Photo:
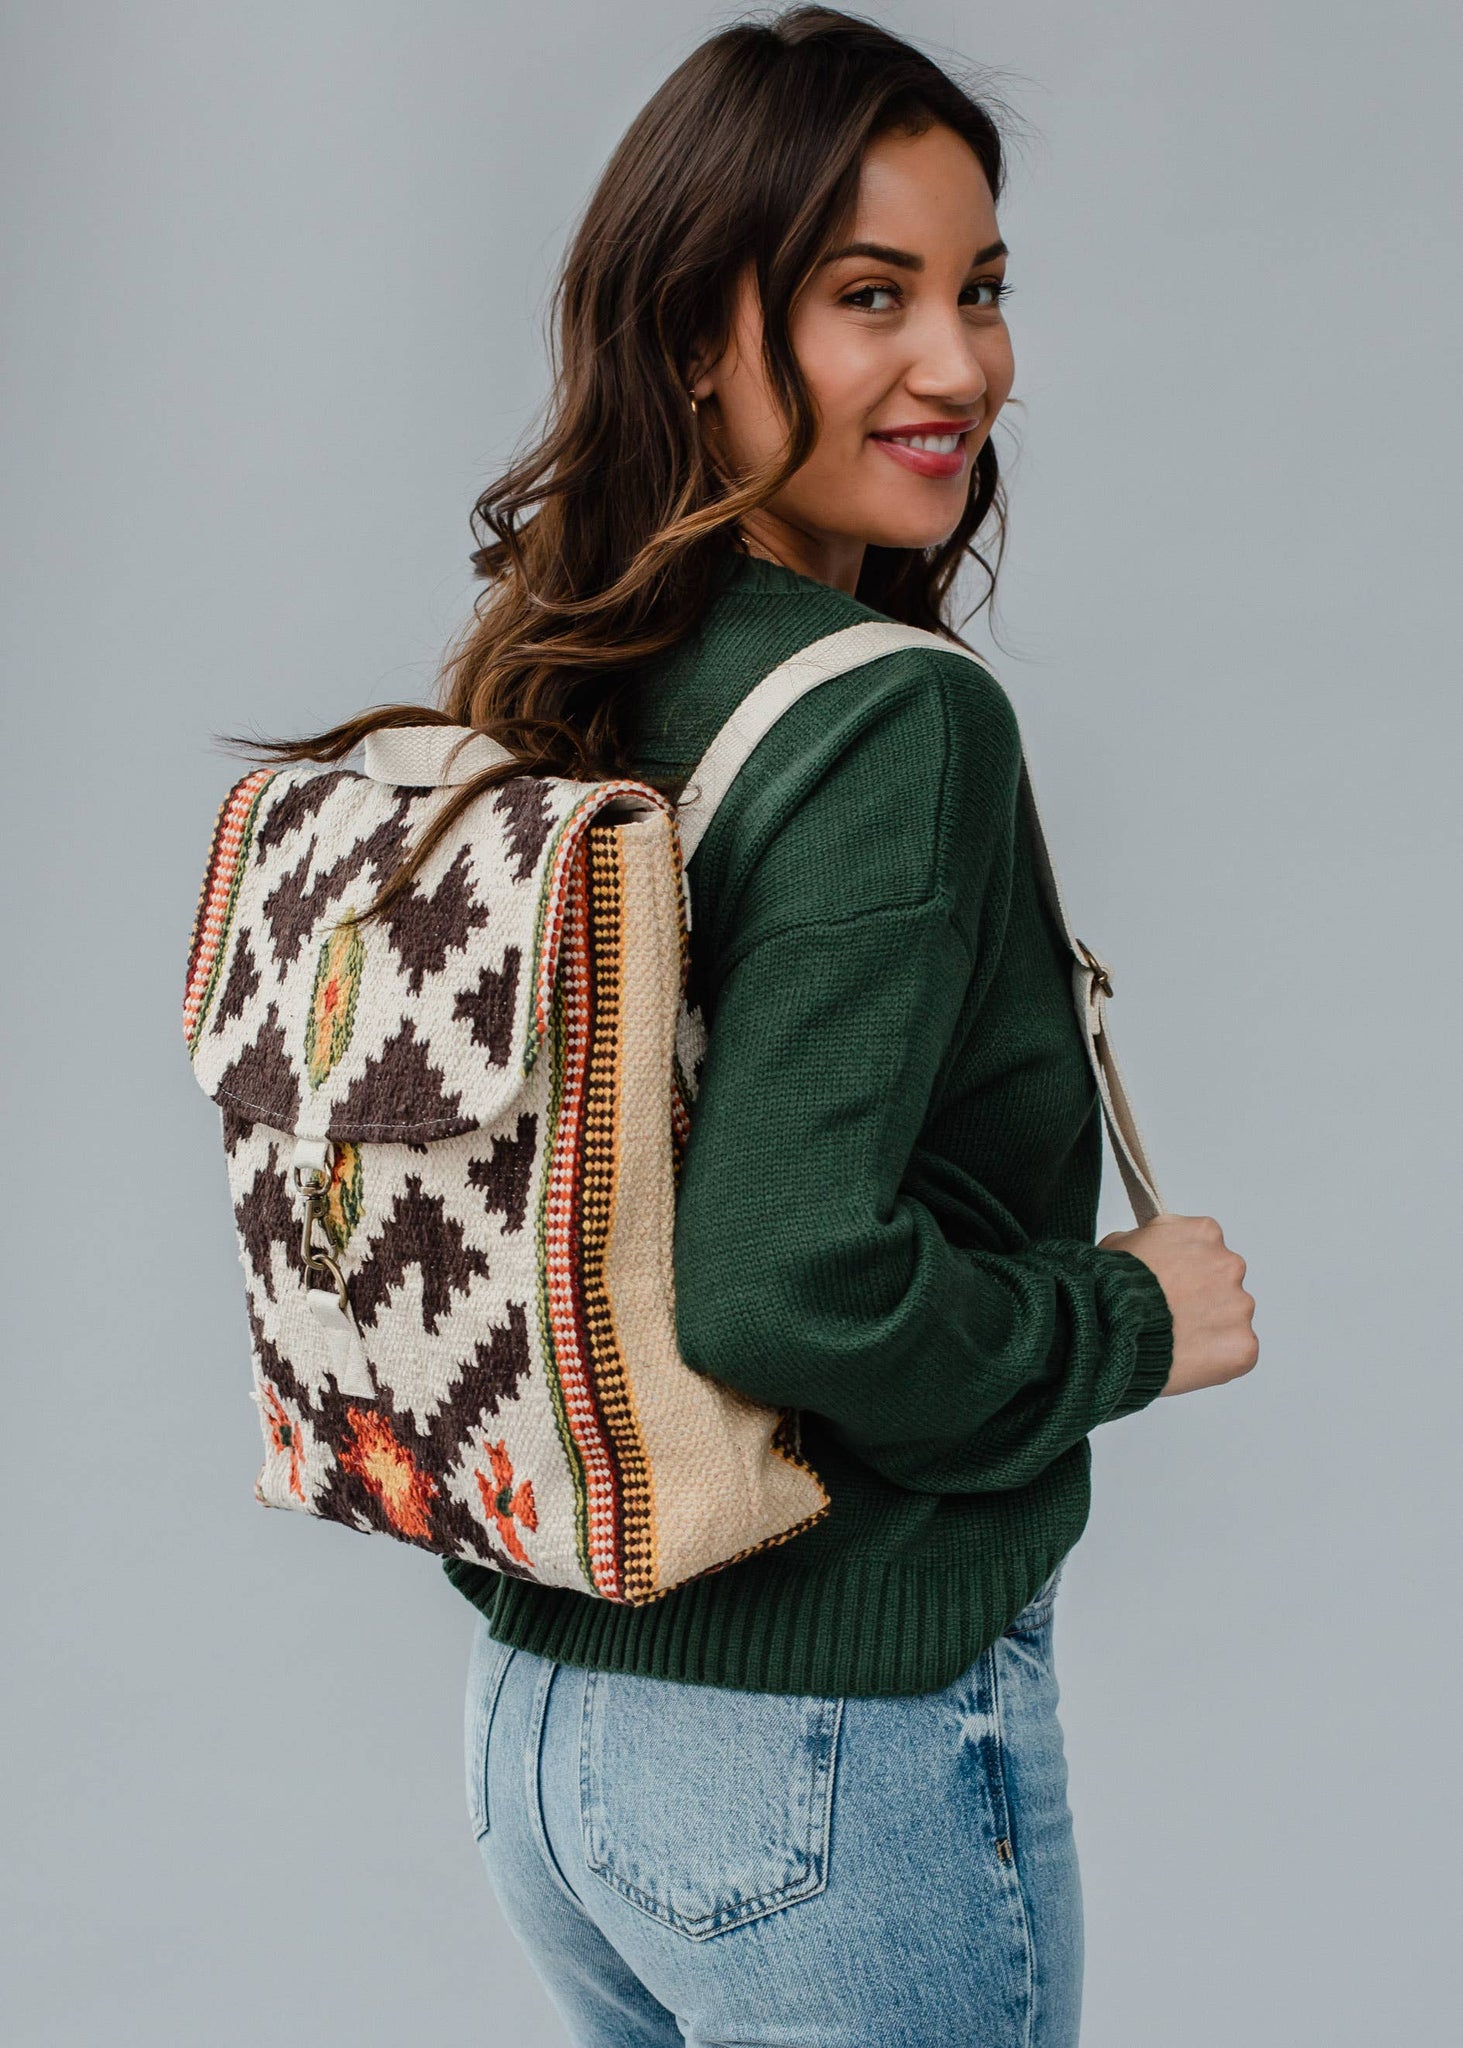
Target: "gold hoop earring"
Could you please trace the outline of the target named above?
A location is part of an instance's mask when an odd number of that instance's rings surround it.
[[[688,387],[688,394],[691,410],[694,418],[698,413],[698,401],[693,389]]]

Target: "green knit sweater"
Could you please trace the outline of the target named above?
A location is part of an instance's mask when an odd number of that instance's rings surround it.
[[[802,1410],[802,1449],[833,1498],[829,1513],[799,1536],[633,1608],[449,1559],[445,1570],[503,1641],[572,1663],[757,1691],[903,1695],[944,1686],[1002,1632],[1082,1534],[1090,1507],[1090,1430],[1146,1406],[1164,1386],[1172,1360],[1172,1318],[1157,1278],[1137,1257],[1093,1243],[1102,1154],[1100,1108],[1071,994],[1068,953],[1041,894],[1020,786],[1021,735],[1003,688],[961,656],[906,649],[818,687],[787,711],[741,769],[691,863],[693,985],[711,1032],[677,1199],[674,1250],[678,1339],[687,1364],[764,1402]],[[737,557],[700,631],[646,671],[633,715],[636,769],[663,777],[689,771],[728,714],[770,667],[814,638],[879,613],[833,588],[773,564]]]

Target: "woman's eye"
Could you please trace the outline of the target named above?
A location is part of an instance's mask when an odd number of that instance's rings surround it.
[[[858,306],[862,310],[881,311],[890,310],[889,304],[876,304],[871,301],[882,299],[896,304],[899,296],[897,288],[883,285],[868,285],[843,296],[842,303]]]
[[[887,312],[899,304],[902,295],[897,287],[870,284],[843,295],[839,302],[872,312]],[[1002,279],[987,278],[974,281],[961,294],[962,303],[974,303],[981,311],[996,308],[1013,288]]]

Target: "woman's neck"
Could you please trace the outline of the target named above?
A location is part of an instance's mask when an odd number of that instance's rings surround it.
[[[855,596],[866,544],[846,537],[810,535],[763,507],[748,516],[737,529],[742,550],[755,558],[767,560]]]

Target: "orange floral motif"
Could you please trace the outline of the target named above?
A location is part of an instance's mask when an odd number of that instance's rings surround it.
[[[275,1454],[289,1457],[289,1489],[303,1502],[305,1498],[301,1477],[304,1459],[304,1447],[299,1426],[288,1413],[273,1386],[264,1381],[262,1407],[269,1444]]]
[[[339,1463],[359,1478],[379,1500],[394,1528],[406,1537],[425,1541],[431,1536],[431,1502],[439,1490],[435,1481],[418,1467],[409,1449],[397,1439],[384,1416],[351,1406],[346,1415],[355,1441],[340,1452]]]
[[[531,1562],[519,1538],[515,1524],[519,1522],[532,1533],[538,1526],[531,1480],[525,1479],[514,1489],[512,1463],[506,1451],[506,1439],[495,1443],[485,1439],[492,1469],[492,1480],[479,1469],[475,1475],[485,1511],[494,1521],[504,1545],[513,1558],[526,1565]]]

